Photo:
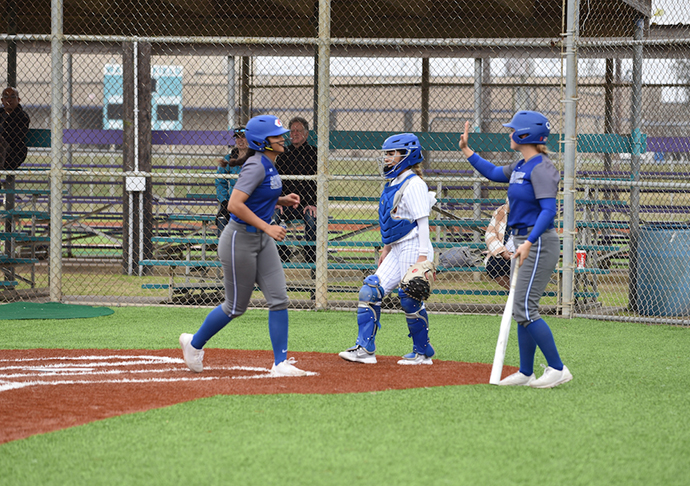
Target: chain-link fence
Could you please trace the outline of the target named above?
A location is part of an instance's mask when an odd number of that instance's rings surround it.
[[[429,219],[439,277],[428,307],[449,312],[501,312],[507,296],[501,265],[488,257],[484,234],[494,211],[505,203],[507,186],[480,179],[457,147],[466,120],[472,124],[470,146],[496,165],[516,160],[503,126],[518,109],[538,110],[550,118],[550,156],[564,175],[557,222],[563,237],[563,257],[542,301],[545,312],[686,323],[690,308],[688,199],[690,12],[681,0],[648,1],[516,2],[258,2],[173,2],[163,6],[141,2],[70,2],[52,11],[44,4],[5,2],[6,26],[0,63],[7,66],[3,86],[17,86],[20,107],[31,118],[26,161],[1,172],[3,233],[1,300],[46,298],[88,303],[217,305],[223,298],[222,269],[217,257],[218,230],[227,216],[220,211],[238,172],[221,161],[236,156],[243,143],[233,130],[259,114],[274,114],[292,129],[289,142],[301,157],[276,164],[285,183],[303,191],[300,210],[274,216],[288,227],[288,239],[279,245],[293,307],[354,308],[363,277],[374,272],[382,245],[378,225],[378,202],[384,182],[377,170],[381,144],[390,133],[416,132],[424,148],[424,178],[438,200]],[[13,146],[12,115],[5,104],[4,139]],[[258,288],[253,305],[263,305]],[[385,305],[396,305],[393,294]]]

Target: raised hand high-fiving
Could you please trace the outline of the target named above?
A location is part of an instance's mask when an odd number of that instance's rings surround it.
[[[465,121],[464,132],[461,136],[459,142],[459,147],[465,156],[465,157],[469,157],[475,152],[469,148],[468,144],[469,134],[469,121]]]

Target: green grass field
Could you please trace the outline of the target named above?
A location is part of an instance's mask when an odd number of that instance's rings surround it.
[[[686,416],[690,405],[690,329],[677,327],[549,318],[563,359],[575,376],[571,383],[549,390],[480,386],[456,386],[342,395],[219,396],[106,420],[0,445],[0,485],[131,485],[212,484],[285,485],[422,484],[485,485],[539,484],[560,485],[688,485],[690,474],[690,426]],[[3,338],[0,349],[49,348],[176,348],[179,333],[196,331],[209,309],[116,307],[114,315],[90,319],[0,321]],[[500,318],[496,316],[431,315],[431,338],[440,359],[492,363]],[[354,312],[291,312],[290,350],[336,353],[352,345],[356,333]],[[270,349],[266,311],[255,310],[231,323],[208,344],[217,348]],[[402,314],[384,314],[377,344],[381,355],[401,355],[412,346]],[[518,365],[517,342],[513,325],[505,364]],[[545,361],[538,352],[536,369]]]

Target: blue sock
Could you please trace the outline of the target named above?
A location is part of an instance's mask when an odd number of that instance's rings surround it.
[[[534,371],[534,361],[537,344],[528,331],[523,325],[518,325],[518,330],[517,328],[520,360],[520,372],[527,376],[531,376]]]
[[[548,324],[541,318],[527,325],[526,328],[544,355],[549,366],[559,371],[563,369],[563,364],[561,360],[551,331]]]
[[[197,349],[202,349],[208,341],[231,321],[231,318],[226,315],[222,309],[221,304],[208,314],[199,330],[195,333],[191,342],[192,346]]]
[[[274,363],[278,364],[287,358],[288,332],[288,309],[276,311],[269,311],[269,315],[268,319],[270,340],[272,344],[274,355]]]

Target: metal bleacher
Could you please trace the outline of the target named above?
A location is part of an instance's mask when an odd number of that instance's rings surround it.
[[[138,263],[145,267],[169,267],[169,281],[158,284],[145,284],[144,288],[168,288],[171,295],[179,289],[187,291],[197,285],[211,287],[220,283],[215,251],[217,240],[213,223],[215,208],[215,194],[188,193],[185,197],[154,197],[154,204],[166,209],[155,213],[155,231],[152,240],[156,250],[154,257]],[[612,255],[621,255],[625,245],[624,235],[629,226],[628,221],[597,217],[608,212],[624,213],[631,211],[625,201],[605,199],[586,194],[575,202],[585,216],[577,221],[578,237],[576,248],[591,252],[590,268],[576,270],[576,298],[590,303],[597,301],[596,278],[605,274],[609,271],[596,265]],[[64,183],[68,188],[62,200],[69,210],[64,212],[65,240],[69,245],[90,235],[97,234],[109,238],[114,247],[121,247],[116,220],[121,220],[121,196],[98,196],[69,189],[81,184],[96,187],[109,181],[67,179]],[[352,248],[372,248],[376,257],[380,244],[376,219],[331,219],[329,223],[329,270],[348,270],[367,274],[376,268],[374,257],[368,262],[343,257],[340,250]],[[483,197],[449,197],[453,190],[470,190],[472,186],[445,182],[439,186],[439,206],[451,213],[479,208],[484,216],[503,203],[503,199]],[[625,153],[631,150],[631,136],[594,134],[578,136],[578,151],[595,153]],[[335,132],[331,132],[331,147],[338,149],[377,149],[389,132]],[[488,223],[487,217],[454,218],[443,215],[429,222],[443,234],[483,231]],[[477,151],[502,152],[510,150],[504,133],[471,134],[471,142]],[[0,238],[10,242],[7,246],[35,246],[48,243],[45,226],[37,225],[36,230],[43,228],[43,233],[19,232],[4,232]],[[421,143],[440,151],[457,151],[457,133],[419,133]],[[444,238],[433,242],[435,248],[441,250],[462,246],[475,250],[483,249],[483,241]],[[439,289],[433,290],[439,294],[478,295],[504,295],[504,290],[464,289]],[[0,212],[0,217],[38,221],[49,216],[46,212],[23,210],[12,213]],[[339,196],[330,196],[332,202],[377,203],[378,197]],[[486,270],[480,266],[439,268],[439,273],[460,272],[482,273]],[[357,227],[356,234],[372,233],[371,239],[352,239],[347,232],[335,230],[337,226]],[[49,194],[46,189],[24,190],[37,202],[46,203]],[[284,262],[285,270],[312,270],[315,264],[299,262]],[[11,266],[27,265],[27,259],[14,261],[6,254],[0,261],[6,274]],[[621,237],[615,241],[599,241],[597,234],[603,230],[618,231]],[[49,146],[45,131],[35,130],[35,146]],[[279,244],[300,248],[314,243],[301,240],[296,236],[290,240]],[[471,175],[471,171],[431,171],[431,176]],[[113,220],[113,227],[92,227],[85,222],[97,218],[102,222]],[[205,268],[208,281],[188,278],[197,270]],[[177,282],[175,268],[185,268],[184,281]],[[191,187],[190,183],[153,182],[159,184]],[[661,208],[642,205],[640,211],[657,211]],[[553,136],[551,150],[559,144],[559,136]],[[333,291],[353,291],[335,285]],[[181,142],[188,143],[194,132],[184,132],[191,134]],[[311,286],[308,290],[313,292],[313,281],[299,289]],[[677,207],[683,211],[690,211],[688,207]],[[599,176],[583,172],[582,176]],[[620,178],[623,185],[625,178],[624,173]],[[75,175],[81,169],[75,166]]]

